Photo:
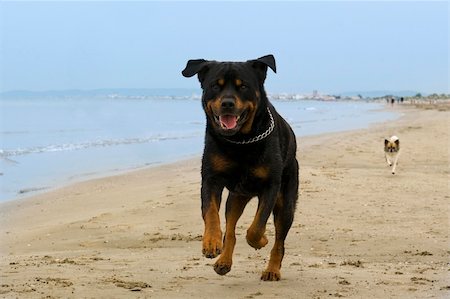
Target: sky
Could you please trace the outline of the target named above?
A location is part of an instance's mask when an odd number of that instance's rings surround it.
[[[351,91],[410,90],[426,93],[449,93],[449,21],[450,9],[448,1],[310,1],[218,2],[214,1],[192,2],[158,2],[80,1],[74,2],[0,1],[0,91],[23,90],[41,91],[48,90],[116,88],[199,88],[196,78],[183,78],[181,72],[188,60],[201,58],[224,61],[244,61],[271,54],[276,57],[277,75],[269,71],[265,89],[271,92],[311,92],[315,90],[330,93],[339,93]]]

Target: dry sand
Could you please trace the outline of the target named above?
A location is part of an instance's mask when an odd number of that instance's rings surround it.
[[[398,111],[405,115],[399,120],[362,130],[303,138],[299,140],[298,156],[301,167],[301,191],[295,220],[287,239],[287,248],[282,270],[282,280],[278,282],[263,282],[258,279],[265,266],[273,240],[272,219],[268,227],[269,245],[257,252],[246,244],[245,234],[256,210],[256,200],[251,201],[238,225],[233,270],[225,276],[216,275],[212,267],[214,261],[201,256],[201,237],[203,226],[200,211],[200,158],[81,183],[25,199],[0,204],[0,297],[11,298],[305,298],[347,297],[352,298],[450,298],[449,245],[449,111],[426,110],[409,107]],[[383,140],[393,134],[400,137],[402,149],[396,176],[384,162]]]

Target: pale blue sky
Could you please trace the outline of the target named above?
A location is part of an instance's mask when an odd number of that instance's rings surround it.
[[[248,60],[272,53],[276,56],[278,74],[269,74],[266,89],[272,92],[310,92],[315,89],[325,92],[336,93],[348,91],[397,90],[413,90],[426,93],[437,92],[449,92],[449,18],[450,10],[448,1],[354,2],[337,1],[327,2],[83,2],[0,2],[0,91],[23,89],[30,90],[89,89],[106,88],[198,88],[198,80],[183,78],[180,73],[189,58],[202,58],[220,60]]]

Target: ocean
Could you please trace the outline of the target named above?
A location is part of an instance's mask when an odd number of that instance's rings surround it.
[[[200,100],[196,96],[172,97],[161,96],[147,97],[134,97],[86,96],[84,97],[0,98],[0,201],[11,200],[74,182],[198,156],[202,154],[205,125],[205,119]],[[381,109],[383,104],[360,102],[329,102],[304,100],[298,101],[272,100],[273,105],[291,125],[298,136],[303,136],[362,128],[374,123],[396,118],[396,114]]]

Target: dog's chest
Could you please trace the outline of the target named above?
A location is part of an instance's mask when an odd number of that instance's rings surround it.
[[[239,167],[234,170],[228,173],[224,174],[225,184],[228,190],[241,194],[248,195],[255,195],[260,193],[264,186],[270,184],[270,170],[267,166],[261,165],[256,166],[246,167]]]
[[[392,152],[385,151],[385,153],[388,157],[393,158],[398,155],[398,151]]]
[[[241,194],[252,195],[258,194],[265,185],[270,184],[274,174],[273,168],[273,163],[269,163],[250,159],[234,159],[228,156],[219,154],[210,154],[206,160],[207,165],[203,175],[216,177],[220,181],[221,181],[228,190]]]

